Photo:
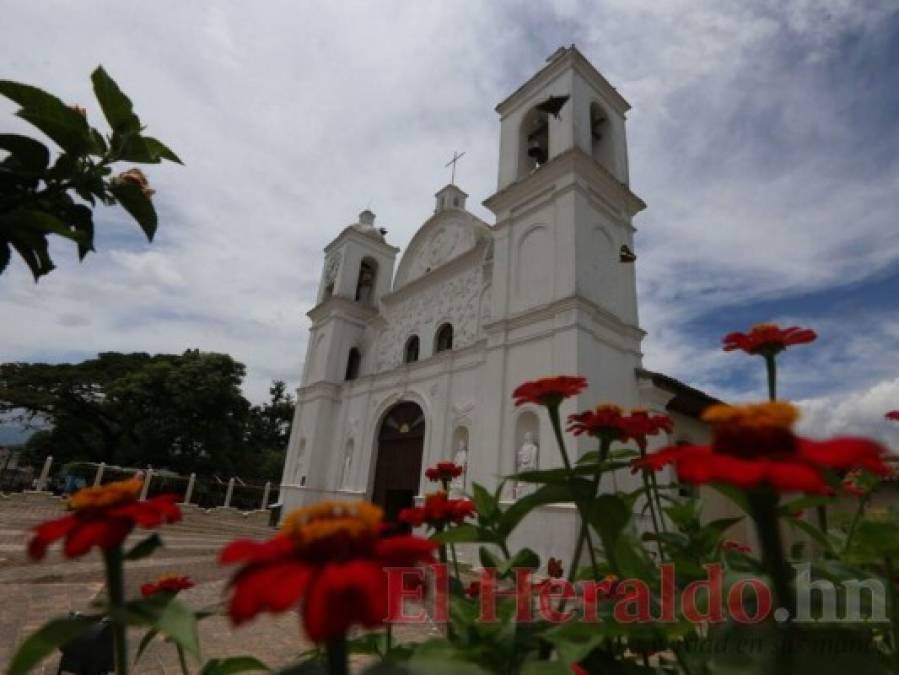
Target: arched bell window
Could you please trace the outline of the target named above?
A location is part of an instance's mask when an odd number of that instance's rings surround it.
[[[348,381],[354,380],[358,378],[361,364],[361,353],[358,348],[353,347],[349,351],[345,376],[345,380]]]
[[[438,353],[451,350],[453,346],[453,328],[451,324],[445,323],[439,327],[435,336],[435,344],[434,353]]]
[[[412,335],[407,339],[404,349],[404,363],[413,363],[419,361],[420,341],[418,335]]]
[[[360,268],[355,295],[355,300],[363,304],[369,305],[373,303],[374,297],[375,282],[377,275],[377,265],[376,261],[367,257],[361,261]]]

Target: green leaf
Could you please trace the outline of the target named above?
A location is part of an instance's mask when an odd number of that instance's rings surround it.
[[[155,550],[163,545],[162,540],[158,533],[153,533],[134,546],[125,556],[125,559],[132,561],[144,558],[152,554]]]
[[[574,500],[570,481],[563,484],[551,484],[543,485],[534,492],[519,499],[504,512],[500,518],[498,528],[501,533],[507,536],[532,509],[545,504],[569,502]],[[574,489],[580,499],[585,500],[591,496],[592,486],[590,482],[582,479],[574,479]]]
[[[596,498],[590,506],[588,514],[590,524],[599,532],[605,549],[611,550],[620,534],[627,525],[631,517],[631,511],[626,502],[618,496],[607,494]]]
[[[41,235],[56,234],[75,241],[83,241],[85,238],[84,234],[72,230],[55,216],[43,211],[23,209],[16,210],[0,216],[0,232],[12,238],[9,233],[15,229],[28,229]]]
[[[143,637],[140,642],[135,656],[134,663],[137,664],[145,651],[159,633],[159,631],[155,629],[150,629]]]
[[[239,656],[220,659],[210,659],[203,667],[201,671],[201,675],[230,675],[237,673],[252,671],[268,671],[271,669],[255,657],[249,656]]]
[[[136,132],[140,131],[140,121],[134,113],[131,101],[119,88],[115,82],[100,65],[99,65],[91,75],[95,95],[107,120],[114,132],[121,133]]]
[[[62,645],[83,634],[96,624],[98,618],[92,617],[74,616],[51,620],[27,638],[20,646],[13,657],[7,671],[7,675],[23,675],[38,664]]]
[[[729,499],[741,509],[744,513],[751,514],[751,509],[745,492],[731,485],[716,483],[712,483],[710,486]]]
[[[155,622],[155,627],[162,633],[169,637],[186,651],[195,656],[199,656],[199,648],[196,617],[188,607],[175,599],[170,599]]]
[[[494,553],[489,550],[486,546],[479,546],[479,559],[482,567],[487,568],[495,568],[499,566],[502,561],[498,559]]]
[[[16,114],[40,130],[67,152],[80,156],[96,150],[89,126],[83,116],[54,96],[35,87],[6,80],[0,80],[0,94],[20,104],[22,108]]]
[[[47,239],[46,235],[20,228],[12,233],[7,232],[3,235],[26,263],[31,271],[36,281],[43,275],[48,273],[55,267],[49,256]]]
[[[457,527],[454,527],[431,537],[431,540],[440,543],[468,543],[484,541],[492,541],[488,534],[475,526],[470,524],[464,524]]]
[[[500,576],[504,576],[509,573],[512,569],[519,568],[524,568],[537,569],[540,565],[540,558],[535,552],[528,548],[524,548],[519,551],[509,560],[499,565],[498,570]]]
[[[275,675],[328,675],[328,669],[322,661],[310,659],[306,661],[288,666],[278,671]]]
[[[138,223],[148,238],[151,242],[157,228],[157,216],[151,200],[145,196],[140,188],[132,183],[121,181],[112,181],[110,185],[110,191],[122,206]]]
[[[441,660],[413,657],[407,665],[408,671],[411,675],[486,675],[489,672],[474,664],[459,660]]]
[[[0,134],[0,149],[8,151],[26,170],[37,173],[43,172],[49,164],[50,156],[50,151],[44,144],[28,137],[14,134]]]
[[[143,140],[152,153],[157,157],[184,165],[181,159],[170,149],[160,141],[154,138],[146,136],[142,136]]]
[[[480,517],[490,520],[498,509],[497,502],[491,494],[480,484],[474,482],[473,487],[473,493],[472,497],[476,507],[477,512]]]

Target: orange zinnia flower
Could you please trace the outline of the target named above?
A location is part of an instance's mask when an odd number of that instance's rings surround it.
[[[461,475],[464,471],[464,467],[457,465],[452,462],[438,462],[434,467],[430,467],[425,471],[425,475],[431,482],[438,482],[449,481]]]
[[[764,484],[778,491],[799,491],[822,494],[831,493],[823,475],[826,469],[847,470],[863,468],[877,475],[885,475],[889,470],[883,460],[885,449],[875,442],[859,438],[839,438],[821,441],[797,437],[791,429],[799,414],[794,406],[782,401],[739,406],[711,405],[702,416],[713,428],[713,439],[710,445],[670,446],[635,463],[635,468],[659,469],[668,464],[674,464],[681,479],[693,483],[728,483],[744,489]]]
[[[219,557],[223,564],[239,563],[243,565],[230,582],[231,595],[228,613],[235,624],[245,623],[261,612],[279,613],[294,607],[303,599],[302,615],[305,631],[312,641],[321,643],[344,635],[351,626],[358,624],[371,628],[382,624],[387,614],[387,578],[383,568],[409,566],[432,560],[435,544],[424,539],[408,535],[389,536],[385,534],[382,509],[370,503],[326,501],[294,511],[286,517],[279,534],[267,541],[237,540],[226,546]]]
[[[587,378],[576,376],[554,376],[523,383],[514,390],[513,395],[516,407],[528,403],[547,406],[555,406],[565,399],[578,394],[587,387]]]
[[[182,590],[186,590],[195,586],[194,582],[187,576],[171,575],[163,575],[154,582],[143,584],[140,589],[143,596],[146,597],[164,592],[174,595]]]
[[[475,514],[475,505],[470,499],[450,499],[445,492],[439,491],[426,496],[423,506],[407,508],[400,511],[398,518],[400,522],[417,527],[426,524],[435,528],[442,528],[452,523],[458,524]]]
[[[61,518],[44,523],[35,528],[35,534],[28,547],[30,557],[37,560],[43,558],[49,545],[59,539],[65,538],[64,553],[69,558],[81,556],[96,545],[105,550],[118,547],[136,526],[154,528],[165,522],[171,523],[180,520],[181,512],[176,503],[177,495],[161,495],[139,502],[138,497],[143,483],[139,478],[109,483],[103,486],[83,488],[68,499],[68,508],[72,513]]]
[[[800,344],[810,343],[816,339],[817,335],[813,330],[796,327],[781,328],[775,324],[765,323],[754,325],[747,334],[737,332],[731,333],[723,338],[723,349],[726,351],[741,350],[749,354],[767,356],[773,356],[790,346]]]

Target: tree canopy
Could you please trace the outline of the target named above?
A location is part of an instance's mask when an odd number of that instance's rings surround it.
[[[92,461],[131,466],[150,465],[183,473],[238,475],[246,479],[277,479],[281,470],[293,411],[293,400],[282,381],[272,383],[269,402],[254,406],[240,393],[246,367],[228,355],[188,350],[181,355],[109,352],[76,364],[8,363],[0,365],[0,411],[38,429],[26,446],[36,461],[51,453],[59,461]]]

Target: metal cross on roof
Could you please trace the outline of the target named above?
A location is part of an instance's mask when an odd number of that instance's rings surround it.
[[[459,153],[454,150],[453,157],[444,167],[450,167],[452,164],[451,180],[451,184],[455,184],[455,177],[456,165],[459,159],[464,156],[465,152]]]

